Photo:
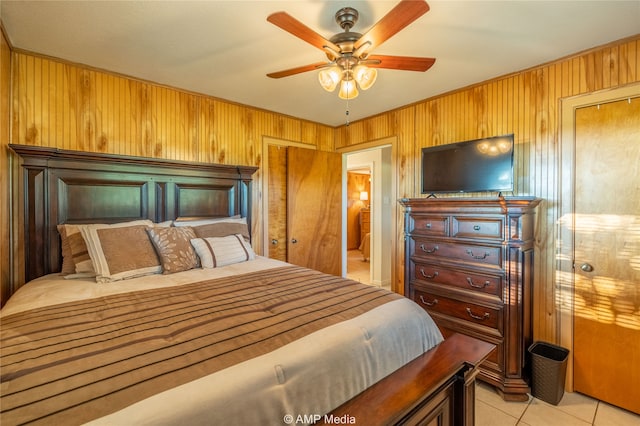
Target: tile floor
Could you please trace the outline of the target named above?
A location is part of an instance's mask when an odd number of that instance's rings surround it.
[[[347,278],[367,284],[371,284],[370,275],[370,261],[364,261],[362,254],[359,250],[349,250],[347,253]]]
[[[505,402],[491,386],[478,381],[476,387],[476,426],[557,426],[585,426],[589,425],[606,426],[640,426],[640,416],[578,393],[571,393],[565,392],[563,398],[557,406],[545,402],[530,396],[528,402]]]

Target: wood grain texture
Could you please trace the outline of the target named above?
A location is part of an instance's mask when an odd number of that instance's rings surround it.
[[[342,158],[339,154],[288,146],[287,151],[287,261],[291,263],[334,275],[341,275],[342,271],[341,249],[342,215],[341,205],[342,199]]]
[[[395,136],[394,157],[396,190],[398,198],[418,196],[419,153],[422,147],[512,132],[516,135],[516,195],[533,195],[547,200],[538,208],[534,297],[535,338],[555,340],[557,329],[555,298],[555,246],[558,205],[562,201],[559,190],[559,118],[558,103],[560,99],[618,87],[640,81],[640,39],[639,35],[543,65],[460,89],[395,110],[335,128],[126,77],[14,50],[11,55],[13,67],[9,90],[11,142],[68,149],[84,149],[117,154],[153,156],[162,158],[261,166],[263,156],[261,138],[267,136],[315,145],[319,150],[329,151]],[[403,258],[402,213],[397,205],[397,230],[393,288],[401,289]],[[262,247],[262,225],[259,212],[266,207],[257,189],[251,202],[254,210],[252,228],[258,250]],[[0,236],[3,247],[9,247],[8,222],[4,219]],[[0,180],[6,188],[10,173],[6,168],[0,168]],[[255,188],[262,188],[262,174],[260,169],[254,177]],[[3,71],[0,84],[6,85],[8,80]],[[13,251],[18,259],[21,253],[19,244]],[[22,224],[16,222],[14,227],[17,233]],[[3,147],[10,141],[2,138]]]
[[[559,152],[560,99],[618,87],[640,81],[640,35],[519,72],[451,92],[396,110],[360,121],[336,129],[336,148],[352,147],[370,141],[398,135],[395,161],[397,165],[397,192],[399,197],[415,197],[420,195],[418,180],[420,171],[419,164],[421,148],[489,136],[514,133],[516,142],[515,153],[515,195],[531,195],[544,199],[537,212],[536,256],[534,292],[534,335],[540,339],[555,340],[557,331],[557,320],[555,286],[556,225],[559,214],[558,206],[562,201],[560,195]],[[396,253],[396,265],[401,265],[404,254],[400,248]],[[402,281],[402,268],[397,268],[395,282]],[[399,205],[397,217],[402,217]],[[402,247],[400,232],[398,247]],[[402,118],[411,115],[412,120]]]
[[[287,261],[287,148],[281,146],[269,145],[268,150],[268,162],[269,166],[268,181],[268,191],[269,195],[268,206],[268,237],[270,240],[268,257],[279,260]]]
[[[9,180],[9,158],[11,154],[7,146],[10,139],[9,127],[10,106],[11,49],[0,26],[0,183],[0,297],[0,307],[10,293],[11,278],[10,250],[10,213],[11,205]]]
[[[575,390],[612,404],[640,414],[640,390],[635,384],[640,382],[640,272],[637,265],[640,258],[640,207],[638,180],[640,173],[640,92],[636,97],[580,108],[575,111],[576,176],[575,185],[575,262],[577,266],[591,265],[592,272],[576,266],[574,292],[575,304],[573,352]],[[625,170],[617,166],[626,162],[630,165]]]

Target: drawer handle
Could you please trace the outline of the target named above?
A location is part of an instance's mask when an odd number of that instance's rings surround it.
[[[480,225],[474,225],[473,228],[475,231],[479,231],[481,229]]]
[[[432,279],[436,278],[439,274],[439,272],[438,271],[434,271],[433,275],[428,275],[425,273],[423,268],[420,268],[420,272],[423,277],[428,279]]]
[[[431,302],[426,301],[423,297],[424,296],[420,295],[420,301],[424,304],[428,306],[433,306],[437,304],[438,304],[438,299],[435,299]]]
[[[428,254],[431,254],[437,251],[439,248],[436,244],[433,249],[426,249],[424,244],[421,244],[420,247],[422,251]]]
[[[467,306],[466,310],[469,316],[474,319],[479,320],[483,320],[481,321],[488,319],[490,316],[490,314],[486,312],[485,311],[484,316],[480,316],[473,314],[470,308],[468,307]]]
[[[430,229],[432,228],[432,224],[430,223],[426,223],[425,226],[426,229]]]
[[[475,259],[480,260],[482,260],[490,256],[490,252],[486,252],[482,255],[474,255],[472,250],[466,250],[466,253]]]
[[[490,285],[490,281],[488,280],[483,283],[485,284],[479,284],[481,285],[476,284],[475,285],[470,277],[467,277],[467,281],[470,286],[474,288],[481,289],[486,287]]]

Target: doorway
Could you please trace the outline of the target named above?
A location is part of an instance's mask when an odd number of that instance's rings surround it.
[[[370,207],[372,194],[371,176],[372,166],[354,168],[347,166],[346,192],[347,200],[346,208],[347,258],[347,270],[346,277],[367,284],[371,284],[371,211]]]
[[[640,380],[640,189],[637,184],[640,179],[640,86],[630,88],[569,100],[563,107],[563,141],[572,147],[563,150],[563,158],[573,158],[573,164],[563,168],[563,181],[566,176],[571,183],[565,196],[572,201],[571,207],[565,210],[561,220],[561,247],[570,242],[570,249],[564,251],[561,261],[561,304],[565,309],[561,316],[561,342],[572,350],[568,388],[640,414],[640,391],[636,385]],[[567,136],[565,127],[572,129]]]
[[[392,241],[395,230],[393,219],[395,215],[395,198],[392,194],[393,182],[393,177],[391,165],[392,151],[391,145],[383,145],[345,153],[345,168],[343,172],[343,214],[345,218],[344,223],[348,220],[349,212],[355,205],[358,209],[357,220],[362,238],[358,245],[359,251],[355,252],[348,250],[348,230],[346,225],[343,229],[345,275],[349,277],[353,271],[349,271],[349,254],[362,259],[368,258],[369,274],[369,284],[390,289],[392,272]],[[366,200],[361,200],[365,195],[355,191],[350,195],[348,188],[348,172],[369,170],[369,189]],[[362,269],[362,265],[352,262],[352,267]]]

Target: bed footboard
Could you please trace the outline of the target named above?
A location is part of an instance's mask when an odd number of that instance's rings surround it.
[[[478,366],[496,346],[462,334],[454,334],[435,348],[427,352],[336,409],[321,420],[326,424],[334,424],[344,419],[352,419],[358,424],[411,425],[431,424],[448,425],[473,425],[475,413],[475,380]]]

